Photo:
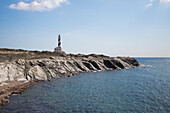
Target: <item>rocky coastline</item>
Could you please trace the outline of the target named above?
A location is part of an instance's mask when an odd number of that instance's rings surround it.
[[[116,70],[128,68],[134,68],[138,66],[139,66],[139,64],[135,58],[127,57],[112,57],[101,55],[97,55],[93,54],[89,55],[84,55],[80,54],[76,55],[71,54],[61,55],[55,54],[57,53],[47,52],[28,51],[22,50],[16,50],[0,49],[0,59],[1,57],[0,66],[0,105],[4,105],[10,102],[8,99],[12,94],[18,94],[22,93],[27,90],[30,86],[34,84],[38,81],[43,81],[53,79],[51,78],[70,77],[79,74],[79,73],[90,72],[109,70]],[[10,60],[9,57],[11,56],[16,57]]]

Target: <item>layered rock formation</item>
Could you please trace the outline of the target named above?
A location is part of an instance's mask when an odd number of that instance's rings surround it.
[[[72,76],[79,73],[106,70],[115,70],[127,68],[131,68],[135,67],[139,65],[137,61],[133,58],[127,57],[119,57],[115,58],[109,57],[98,57],[94,56],[82,57],[73,57],[69,56],[61,57],[57,56],[57,57],[52,56],[54,57],[40,59],[36,59],[28,60],[20,59],[15,61],[9,62],[4,62],[0,63],[0,82],[7,81],[23,81],[42,80],[48,80],[52,78],[56,78],[66,76]]]

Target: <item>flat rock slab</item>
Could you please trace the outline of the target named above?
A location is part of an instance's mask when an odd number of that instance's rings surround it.
[[[19,81],[21,82],[17,81],[5,81],[7,82],[0,83],[0,105],[4,105],[10,102],[8,98],[12,95],[15,94],[20,94],[27,90],[29,87],[35,83],[35,81],[23,82]]]

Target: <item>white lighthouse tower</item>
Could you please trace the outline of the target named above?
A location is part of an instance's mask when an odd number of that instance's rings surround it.
[[[66,52],[62,51],[61,44],[61,37],[59,33],[58,38],[58,47],[54,48],[54,52],[57,53],[62,54],[66,54],[64,53]]]

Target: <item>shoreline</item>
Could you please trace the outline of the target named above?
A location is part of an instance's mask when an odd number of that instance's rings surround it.
[[[29,90],[30,87],[35,84],[39,82],[45,81],[47,80],[34,80],[32,81],[27,81],[29,82],[21,81],[9,81],[1,82],[0,85],[0,106],[3,106],[10,103],[10,97],[16,94],[21,94],[28,90]],[[91,71],[92,73],[106,71],[115,71],[113,70],[99,70],[95,71]],[[77,76],[82,73],[76,73],[76,74],[69,76],[71,75],[63,76],[60,78],[66,77]],[[81,72],[84,73],[91,73],[89,72]],[[55,79],[59,79],[57,78],[52,78]],[[48,80],[49,82],[50,80],[50,79]]]
[[[36,83],[36,82],[49,80],[53,78],[69,77],[77,75],[81,73],[90,72],[104,71],[111,70],[116,70],[130,68],[134,68],[140,66],[140,65],[136,59],[131,57],[112,57],[101,55],[92,54],[88,55],[84,55],[80,54],[76,55],[72,54],[60,55],[55,53],[49,52],[36,52],[16,50],[0,50],[0,60],[1,58],[0,67],[0,105],[4,105],[9,103],[10,102],[8,98],[13,94],[20,94],[27,90],[32,85]],[[9,56],[14,56],[12,61],[7,61],[7,60]]]
[[[1,91],[0,96],[0,106],[6,105],[6,104],[10,103],[10,99],[9,99],[12,95],[17,94],[21,94],[28,90],[30,87],[31,86],[40,81],[31,81],[24,83],[25,82],[13,81],[7,81],[2,83],[6,84],[2,86],[0,86],[0,93]]]

